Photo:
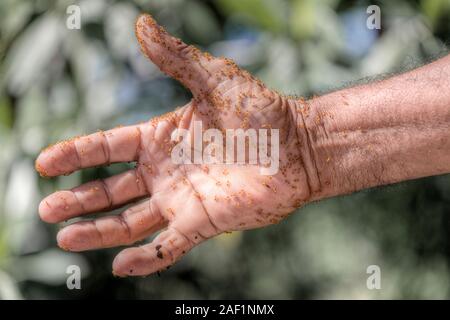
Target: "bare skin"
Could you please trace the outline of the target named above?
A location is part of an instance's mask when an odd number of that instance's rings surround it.
[[[119,215],[73,223],[60,231],[57,237],[58,245],[65,250],[78,251],[129,245],[162,230],[150,244],[124,249],[113,261],[113,273],[120,276],[149,274],[169,267],[200,242],[225,232],[262,227],[279,222],[297,208],[309,202],[370,187],[428,175],[450,172],[450,93],[450,63],[447,57],[427,67],[435,72],[418,70],[371,86],[348,89],[308,101],[283,96],[268,89],[259,81],[227,59],[213,57],[169,35],[148,15],[143,15],[136,21],[136,34],[143,51],[162,71],[177,79],[193,93],[193,101],[173,112],[139,125],[118,128],[58,143],[44,150],[36,161],[36,168],[42,176],[51,177],[67,174],[79,169],[118,162],[136,161],[136,169],[102,180],[94,181],[69,190],[53,193],[41,202],[38,213],[45,222],[55,223],[139,201]],[[259,165],[175,165],[171,159],[171,133],[177,128],[193,130],[193,121],[202,121],[204,129],[271,128],[280,129],[280,161],[278,174],[270,176],[261,175]],[[401,92],[407,82],[412,94],[407,95]],[[371,92],[375,94],[362,103]]]

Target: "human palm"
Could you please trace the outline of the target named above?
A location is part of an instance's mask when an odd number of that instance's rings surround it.
[[[59,246],[69,251],[79,251],[132,244],[162,230],[150,244],[124,249],[113,262],[114,273],[120,276],[149,274],[169,266],[200,242],[224,232],[254,228],[276,223],[311,197],[307,176],[302,164],[301,149],[298,133],[301,128],[296,109],[297,102],[268,89],[259,81],[227,59],[211,57],[169,35],[148,15],[143,15],[136,21],[136,34],[144,53],[166,73],[183,83],[193,93],[193,99],[186,105],[168,114],[141,124],[113,129],[59,143],[44,150],[36,160],[36,169],[44,176],[56,176],[70,173],[78,169],[117,162],[136,161],[136,168],[115,176],[87,183],[70,190],[57,192],[44,199],[38,208],[43,221],[55,223],[79,216],[122,206],[137,201],[121,214],[73,223],[60,231],[57,238]],[[260,174],[263,164],[176,164],[170,155],[176,142],[170,138],[176,129],[195,130],[195,123],[201,122],[203,129],[217,129],[222,132],[228,129],[279,129],[279,170],[271,175]]]

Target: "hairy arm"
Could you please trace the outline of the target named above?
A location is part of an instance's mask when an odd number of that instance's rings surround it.
[[[307,127],[303,131],[308,140],[311,160],[310,176],[317,176],[313,182],[313,200],[352,192],[366,188],[394,183],[406,180],[446,173],[450,173],[450,55],[430,64],[400,75],[374,83],[346,89],[315,98],[305,103],[300,103],[297,110],[299,127]]]

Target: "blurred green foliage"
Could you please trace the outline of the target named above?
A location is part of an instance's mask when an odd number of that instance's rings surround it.
[[[360,79],[404,70],[426,62],[444,53],[450,34],[450,0],[397,1],[280,0],[149,0],[119,1],[107,0],[61,1],[41,0],[32,1],[2,0],[0,7],[0,298],[346,298],[450,298],[450,176],[431,177],[329,200],[307,206],[278,225],[258,230],[221,236],[202,245],[160,277],[117,279],[111,276],[111,260],[119,248],[78,254],[62,252],[55,245],[56,227],[43,224],[36,215],[39,199],[57,189],[65,188],[122,171],[126,165],[92,169],[51,180],[39,179],[32,166],[40,149],[58,140],[118,125],[143,121],[187,102],[191,94],[176,82],[166,77],[140,53],[133,34],[133,22],[140,12],[150,12],[172,33],[214,54],[230,57],[260,78],[271,87],[287,94],[312,95],[356,83]],[[82,267],[82,290],[67,290],[65,268],[73,263]],[[382,17],[382,30],[366,29],[366,7],[371,4],[380,5]],[[81,6],[81,30],[68,30],[65,25],[67,6],[72,4]],[[380,266],[382,275],[382,290],[368,290],[366,268],[374,264]]]

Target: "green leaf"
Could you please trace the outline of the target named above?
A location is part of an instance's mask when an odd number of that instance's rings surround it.
[[[263,28],[276,32],[282,31],[285,27],[286,14],[284,1],[270,0],[217,0],[218,5],[228,14],[239,14],[245,16],[245,19]]]
[[[421,3],[422,8],[424,13],[428,18],[432,25],[433,26],[435,26],[438,21],[439,21],[440,17],[444,15],[446,11],[450,11],[450,1],[448,0],[422,0]]]
[[[8,100],[4,97],[3,96],[0,100],[0,126],[8,129],[12,128],[13,120],[12,108]]]
[[[302,39],[307,38],[313,34],[315,25],[315,6],[313,0],[294,0],[292,6],[290,18],[289,23],[290,30],[293,36],[298,39]]]
[[[220,39],[220,29],[218,23],[214,17],[214,15],[209,8],[200,2],[196,1],[187,1],[183,7],[184,12],[183,16],[184,20],[184,26],[191,37],[193,37],[194,41],[199,42],[202,44],[207,44]]]

